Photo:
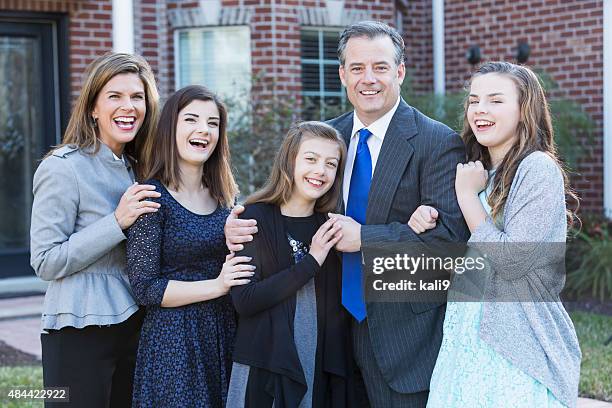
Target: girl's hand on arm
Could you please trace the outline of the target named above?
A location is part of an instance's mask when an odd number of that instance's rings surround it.
[[[435,228],[438,215],[438,211],[434,208],[430,206],[420,205],[411,216],[408,225],[415,233],[419,234],[431,229]]]
[[[135,183],[127,188],[122,197],[114,213],[116,219],[121,229],[124,230],[130,227],[140,215],[147,213],[155,212],[160,208],[160,204],[155,202],[144,200],[147,198],[159,198],[161,194],[155,191],[155,186],[151,185]]]
[[[226,295],[233,286],[246,284],[250,282],[250,278],[254,275],[255,266],[246,263],[252,261],[252,257],[242,256],[236,257],[233,252],[226,256],[226,260],[219,275],[215,280],[215,282],[220,291],[220,295]]]
[[[322,266],[330,250],[342,237],[341,224],[336,222],[337,218],[331,218],[323,224],[320,227],[313,237],[312,240],[309,253],[313,256],[319,265]]]

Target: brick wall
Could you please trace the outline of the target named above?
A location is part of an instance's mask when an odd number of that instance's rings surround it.
[[[23,0],[16,1],[0,0],[0,10],[39,12],[66,13],[69,18],[69,29],[70,83],[71,95],[74,100],[78,94],[82,83],[84,70],[89,63],[98,56],[112,49],[112,0],[53,1]]]
[[[596,123],[595,137],[588,143],[588,156],[579,167],[580,175],[573,178],[573,184],[583,198],[583,209],[600,212],[603,206],[603,162],[602,139],[603,101],[603,0],[505,0],[474,2],[467,0],[447,0],[445,4],[446,82],[448,91],[459,89],[474,69],[464,58],[469,45],[479,44],[484,59],[514,60],[518,40],[527,41],[532,49],[528,64],[548,72],[561,88],[552,97],[565,96],[579,102]],[[254,95],[298,98],[301,87],[300,50],[300,9],[324,9],[327,2],[320,0],[277,0],[272,6],[269,0],[222,0],[223,8],[240,8],[250,11],[251,44],[253,73],[266,72],[270,81],[264,81],[264,86],[252,90]],[[70,84],[72,98],[78,94],[86,66],[97,56],[112,49],[112,0],[43,1],[39,0],[0,0],[0,10],[65,13],[69,18]],[[135,30],[135,49],[149,61],[155,73],[162,98],[166,98],[174,89],[174,32],[167,16],[174,9],[194,9],[199,7],[200,1],[174,0],[134,0]],[[412,0],[404,3],[402,26],[407,48],[407,64],[415,92],[430,92],[433,87],[431,4],[430,0]],[[396,2],[392,0],[345,0],[343,14],[360,11],[362,17],[395,24]]]
[[[402,15],[402,34],[404,38],[406,49],[406,66],[409,80],[411,81],[412,90],[416,93],[433,92],[433,50],[432,9],[431,0],[414,0],[409,1],[405,9],[401,9]]]
[[[174,87],[174,79],[171,73],[171,68],[173,64],[173,60],[169,50],[173,40],[172,36],[168,33],[167,10],[166,2],[158,0],[134,0],[134,48],[135,52],[143,56],[151,66],[156,78],[157,86],[162,100],[166,98]]]
[[[277,0],[272,6],[270,0],[222,0],[222,7],[240,7],[253,13],[250,21],[253,74],[265,72],[268,79],[273,79],[275,87],[263,86],[253,92],[264,96],[268,94],[280,97],[292,96],[298,99],[301,88],[300,49],[300,23],[297,12],[301,8],[325,8],[326,2],[317,0]],[[50,12],[68,14],[69,23],[70,86],[73,99],[78,95],[86,66],[96,57],[112,49],[112,0],[77,0],[55,1],[31,0],[0,0],[0,9],[15,11]],[[174,53],[174,31],[169,23],[168,12],[175,9],[194,9],[200,7],[200,1],[178,0],[134,0],[135,38],[135,51],[144,56],[151,65],[155,74],[162,100],[175,90]],[[368,18],[394,23],[395,5],[394,0],[346,0],[343,11],[359,10]]]
[[[264,75],[260,86],[252,89],[254,96],[292,97],[298,99],[301,88],[300,43],[300,31],[301,27],[298,10],[305,8],[325,8],[325,1],[311,0],[278,0],[273,4],[268,0],[222,0],[222,8],[241,8],[252,13],[249,24],[251,32],[251,62],[254,75]],[[394,23],[395,5],[394,0],[346,0],[343,11],[360,10],[365,12],[368,18],[380,20],[390,23]],[[166,39],[167,49],[151,60],[152,65],[162,66],[165,61],[170,61],[166,71],[167,92],[174,91],[174,31],[166,22]],[[158,8],[165,8],[169,10],[198,8],[200,3],[194,1],[178,0],[158,1]],[[147,47],[143,46],[142,51],[146,57]],[[152,13],[142,13],[148,15],[152,18]],[[163,23],[158,18],[157,23]],[[147,0],[140,0],[144,4]]]
[[[527,65],[547,71],[558,84],[560,89],[552,97],[565,96],[581,104],[597,125],[593,140],[588,143],[589,151],[577,170],[582,174],[572,177],[572,183],[582,197],[582,210],[601,212],[603,207],[603,139],[602,135],[603,107],[603,1],[571,0],[504,0],[475,2],[467,0],[446,0],[445,5],[445,31],[446,85],[449,90],[457,90],[471,74],[472,68],[464,56],[469,45],[478,44],[484,60],[501,60],[515,61],[516,48],[519,40],[527,41],[532,50]]]

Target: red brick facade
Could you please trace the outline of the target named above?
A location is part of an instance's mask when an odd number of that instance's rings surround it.
[[[476,2],[468,0],[446,0],[445,5],[445,33],[446,85],[449,90],[457,90],[470,75],[472,68],[466,59],[467,47],[476,44],[480,46],[483,60],[516,60],[516,48],[519,41],[527,41],[531,48],[531,54],[526,64],[546,71],[559,86],[559,91],[553,96],[565,96],[577,101],[596,123],[595,134],[590,144],[587,156],[579,168],[580,176],[573,178],[572,183],[582,197],[582,210],[601,212],[603,206],[603,0],[594,1],[576,0],[504,0]]]
[[[484,60],[500,59],[514,61],[518,41],[527,41],[532,50],[527,64],[546,71],[559,85],[559,91],[554,96],[566,96],[580,103],[596,123],[596,130],[587,159],[580,165],[581,176],[574,178],[574,185],[583,199],[583,209],[601,213],[603,205],[603,153],[602,149],[603,93],[603,0],[501,0],[495,1],[445,0],[445,54],[447,91],[458,90],[473,70],[465,55],[470,45],[479,45]],[[289,96],[298,99],[301,90],[300,29],[305,26],[321,27],[314,21],[303,21],[304,10],[326,12],[326,0],[221,0],[223,12],[232,9],[249,14],[247,21],[251,31],[251,62],[254,75],[263,71],[273,81],[252,90],[254,96]],[[78,91],[85,67],[95,57],[112,49],[112,0],[41,1],[37,0],[0,0],[0,10],[66,13],[69,19],[70,86],[73,98]],[[407,66],[415,92],[430,92],[433,88],[432,28],[432,6],[430,0],[344,0],[342,7],[342,22],[359,17],[383,21],[395,26],[398,11],[402,14],[401,27],[406,39]],[[174,42],[175,29],[169,16],[177,10],[199,10],[205,14],[207,5],[215,1],[159,0],[134,0],[135,50],[146,58],[154,69],[162,98],[167,97],[175,89]]]
[[[325,9],[326,2],[309,0],[278,0],[274,2],[267,0],[221,0],[222,8],[239,8],[252,14],[248,25],[251,31],[251,63],[254,76],[264,74],[264,85],[254,89],[254,93],[260,95],[289,96],[297,98],[301,89],[300,46],[300,31],[302,27],[299,20],[298,11],[305,8]],[[174,90],[175,77],[174,66],[174,31],[167,19],[163,20],[159,16],[167,15],[168,11],[179,9],[186,10],[200,8],[199,2],[182,0],[140,0],[142,23],[142,31],[148,41],[143,41],[140,50],[157,72],[165,71],[166,75],[160,75],[160,90],[163,97]],[[394,0],[348,0],[344,6],[345,13],[351,10],[362,10],[365,16],[390,23],[394,23],[395,5]],[[273,79],[274,87],[268,87],[265,78]],[[161,44],[161,38],[166,38],[166,44]],[[155,44],[156,39],[160,44]]]
[[[406,62],[408,79],[414,92],[420,93],[431,92],[433,89],[433,48],[432,9],[431,0],[415,0],[407,2],[407,7],[399,9],[402,13],[402,30],[406,47]]]

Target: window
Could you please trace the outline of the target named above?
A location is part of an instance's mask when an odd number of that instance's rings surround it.
[[[177,52],[176,63],[176,89],[193,84],[203,85],[226,98],[242,96],[249,93],[251,82],[251,64],[250,35],[249,28],[245,26],[234,26],[230,27],[218,27],[177,30],[175,42]]]
[[[344,109],[346,98],[338,73],[337,46],[340,32],[323,29],[307,29],[301,31],[301,57],[302,79],[302,92],[304,111],[304,117],[308,119],[323,120],[336,116]]]

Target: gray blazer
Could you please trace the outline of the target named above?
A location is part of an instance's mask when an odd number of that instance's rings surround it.
[[[513,180],[503,212],[503,220],[498,228],[490,217],[475,230],[469,241],[469,246],[487,253],[493,271],[485,290],[489,301],[501,295],[513,294],[522,302],[484,302],[480,333],[481,338],[512,363],[547,387],[555,397],[568,407],[575,407],[577,401],[581,353],[573,324],[560,301],[559,295],[564,285],[564,275],[559,273],[559,265],[564,262],[564,246],[567,230],[565,198],[563,179],[560,169],[550,156],[540,151],[529,154],[520,164]],[[528,294],[532,297],[533,301],[524,297]]]
[[[123,193],[133,183],[133,173],[129,165],[115,159],[110,148],[102,144],[97,154],[91,154],[69,146],[59,148],[41,162],[34,176],[33,187],[34,196],[31,225],[31,265],[39,277],[50,282],[46,293],[42,319],[42,329],[58,329],[68,326],[80,328],[90,325],[106,325],[122,322],[138,310],[126,274],[125,236],[115,219],[114,211]]]
[[[464,144],[456,133],[445,125],[431,119],[401,100],[387,130],[371,183],[366,214],[366,223],[361,230],[362,252],[367,259],[374,252],[402,242],[466,242],[470,234],[457,204],[454,183],[457,163],[466,161]],[[428,390],[431,376],[441,343],[445,307],[443,303],[394,303],[366,302],[367,320],[373,350],[384,379],[391,388],[400,393],[412,393]],[[434,229],[420,235],[413,232],[407,225],[411,215],[420,204],[434,206],[439,212],[439,221]],[[348,146],[353,124],[353,111],[328,122],[341,133]]]

